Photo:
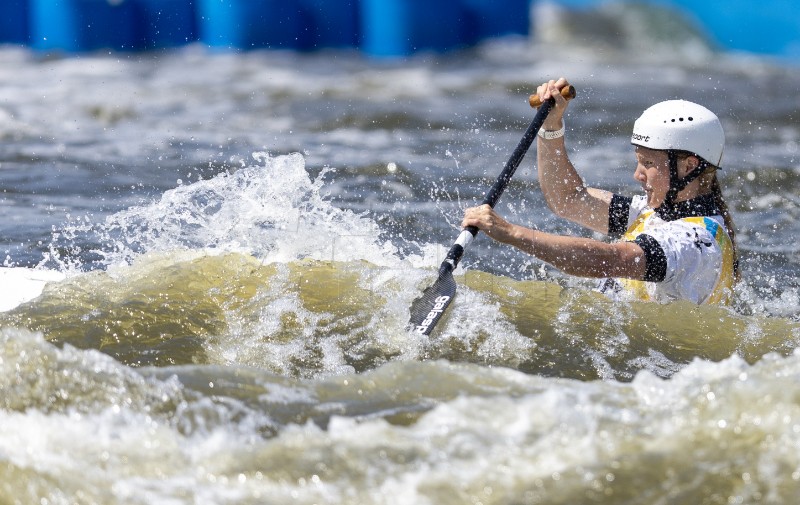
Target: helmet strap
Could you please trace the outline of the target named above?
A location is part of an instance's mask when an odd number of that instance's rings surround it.
[[[663,203],[659,208],[663,208],[668,209],[674,207],[675,201],[679,192],[686,188],[689,184],[700,176],[706,169],[709,165],[703,158],[697,157],[700,161],[697,167],[689,173],[684,178],[679,178],[678,171],[678,153],[674,150],[667,150],[670,174],[670,186]]]

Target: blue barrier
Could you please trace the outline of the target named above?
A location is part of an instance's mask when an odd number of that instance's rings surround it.
[[[408,55],[421,50],[444,51],[477,43],[488,38],[512,34],[528,34],[530,25],[529,17],[531,0],[362,0],[362,47],[367,53],[378,56]]]
[[[468,20],[466,11],[461,3],[448,0],[362,0],[362,47],[367,53],[378,56],[408,55],[421,50],[429,50],[444,51],[466,44],[467,36],[465,29]]]
[[[25,44],[29,42],[29,32],[28,28],[29,10],[29,5],[28,0],[4,0],[3,6],[0,10],[0,43],[8,43]]]
[[[304,49],[309,45],[307,34],[303,28],[301,13],[295,2],[288,0],[198,0],[199,24],[199,35],[202,42],[213,47],[238,48],[247,49],[267,47],[274,48],[282,47]]]
[[[717,44],[724,49],[769,55],[797,60],[800,56],[800,17],[797,13],[797,0],[761,0],[757,3],[750,0],[645,0],[645,3],[679,9],[697,23]],[[570,8],[593,8],[609,0],[551,0],[559,5]]]
[[[719,44],[729,49],[766,54],[773,54],[795,58],[800,57],[800,17],[797,0],[762,0],[756,3],[747,0],[708,0],[700,2],[693,0],[654,0],[661,4],[676,5],[686,12],[691,13]]]
[[[471,41],[477,42],[489,38],[514,34],[527,35],[530,29],[530,8],[531,0],[462,0],[472,19],[471,23],[473,32],[470,36]]]
[[[361,41],[360,18],[361,1],[357,0],[302,0],[302,7],[307,19],[307,27],[309,34],[308,40],[310,48],[343,47],[358,47]]]
[[[476,43],[485,38],[512,33],[528,33],[528,0],[4,0],[0,12],[0,41],[27,43],[38,49],[77,52],[101,49],[138,50],[175,46],[199,40],[212,47],[249,49],[262,47],[307,50],[329,47],[358,47],[373,55],[390,56],[406,55],[422,50],[443,51]]]
[[[31,36],[33,47],[40,49],[58,49],[68,51],[80,51],[102,49],[127,50],[138,49],[136,28],[134,21],[136,14],[133,2],[110,3],[106,0],[31,0],[32,31]]]
[[[87,51],[105,48],[120,50],[141,50],[175,46],[199,40],[211,46],[237,48],[274,47],[307,50],[329,47],[357,47],[374,56],[403,56],[422,50],[440,51],[471,45],[487,38],[509,34],[528,34],[530,25],[529,4],[540,0],[0,0],[0,43],[29,44],[41,50]],[[643,0],[648,3],[681,8],[694,17],[722,47],[731,49],[800,59],[800,16],[793,15],[796,0],[762,0],[754,10],[751,0]],[[549,0],[567,7],[592,7],[610,0]]]
[[[36,49],[51,50],[55,49],[73,52],[101,49],[110,49],[124,51],[161,48],[185,44],[196,39],[193,0],[120,0],[112,2],[108,0],[30,0],[31,10],[31,43]]]
[[[199,10],[200,40],[210,46],[232,48],[287,48],[307,50],[328,47],[356,47],[359,42],[359,3],[355,0],[198,0]]]
[[[144,49],[156,49],[182,45],[197,40],[197,33],[195,9],[195,0],[132,0],[137,10],[137,15],[139,46]]]

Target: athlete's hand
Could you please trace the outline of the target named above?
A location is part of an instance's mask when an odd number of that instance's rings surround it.
[[[537,94],[543,102],[554,97],[555,104],[542,125],[545,130],[559,130],[563,125],[563,116],[568,104],[568,100],[563,97],[560,93],[561,89],[570,85],[566,78],[561,77],[557,80],[550,80],[540,85],[537,89]]]
[[[501,242],[507,242],[511,239],[514,227],[515,226],[505,220],[488,205],[481,205],[481,206],[466,209],[462,223],[462,227],[475,226],[490,237]]]

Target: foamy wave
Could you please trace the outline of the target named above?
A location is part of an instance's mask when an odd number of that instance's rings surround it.
[[[76,224],[64,232],[76,237],[86,234],[96,234],[103,247],[98,252],[104,259],[105,266],[131,262],[145,253],[159,253],[185,249],[248,253],[269,262],[287,262],[307,258],[320,260],[345,261],[365,260],[378,265],[396,265],[399,259],[394,245],[380,236],[378,225],[367,217],[334,207],[322,194],[323,178],[331,169],[324,171],[312,181],[306,169],[304,157],[298,153],[282,156],[272,156],[267,153],[254,153],[254,159],[259,163],[167,191],[157,201],[116,213],[97,226],[88,227]]]

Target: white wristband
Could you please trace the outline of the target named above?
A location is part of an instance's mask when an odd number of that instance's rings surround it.
[[[537,135],[543,139],[548,140],[557,139],[563,137],[565,133],[565,127],[562,122],[562,127],[558,130],[552,131],[554,130],[548,130],[540,129]]]

